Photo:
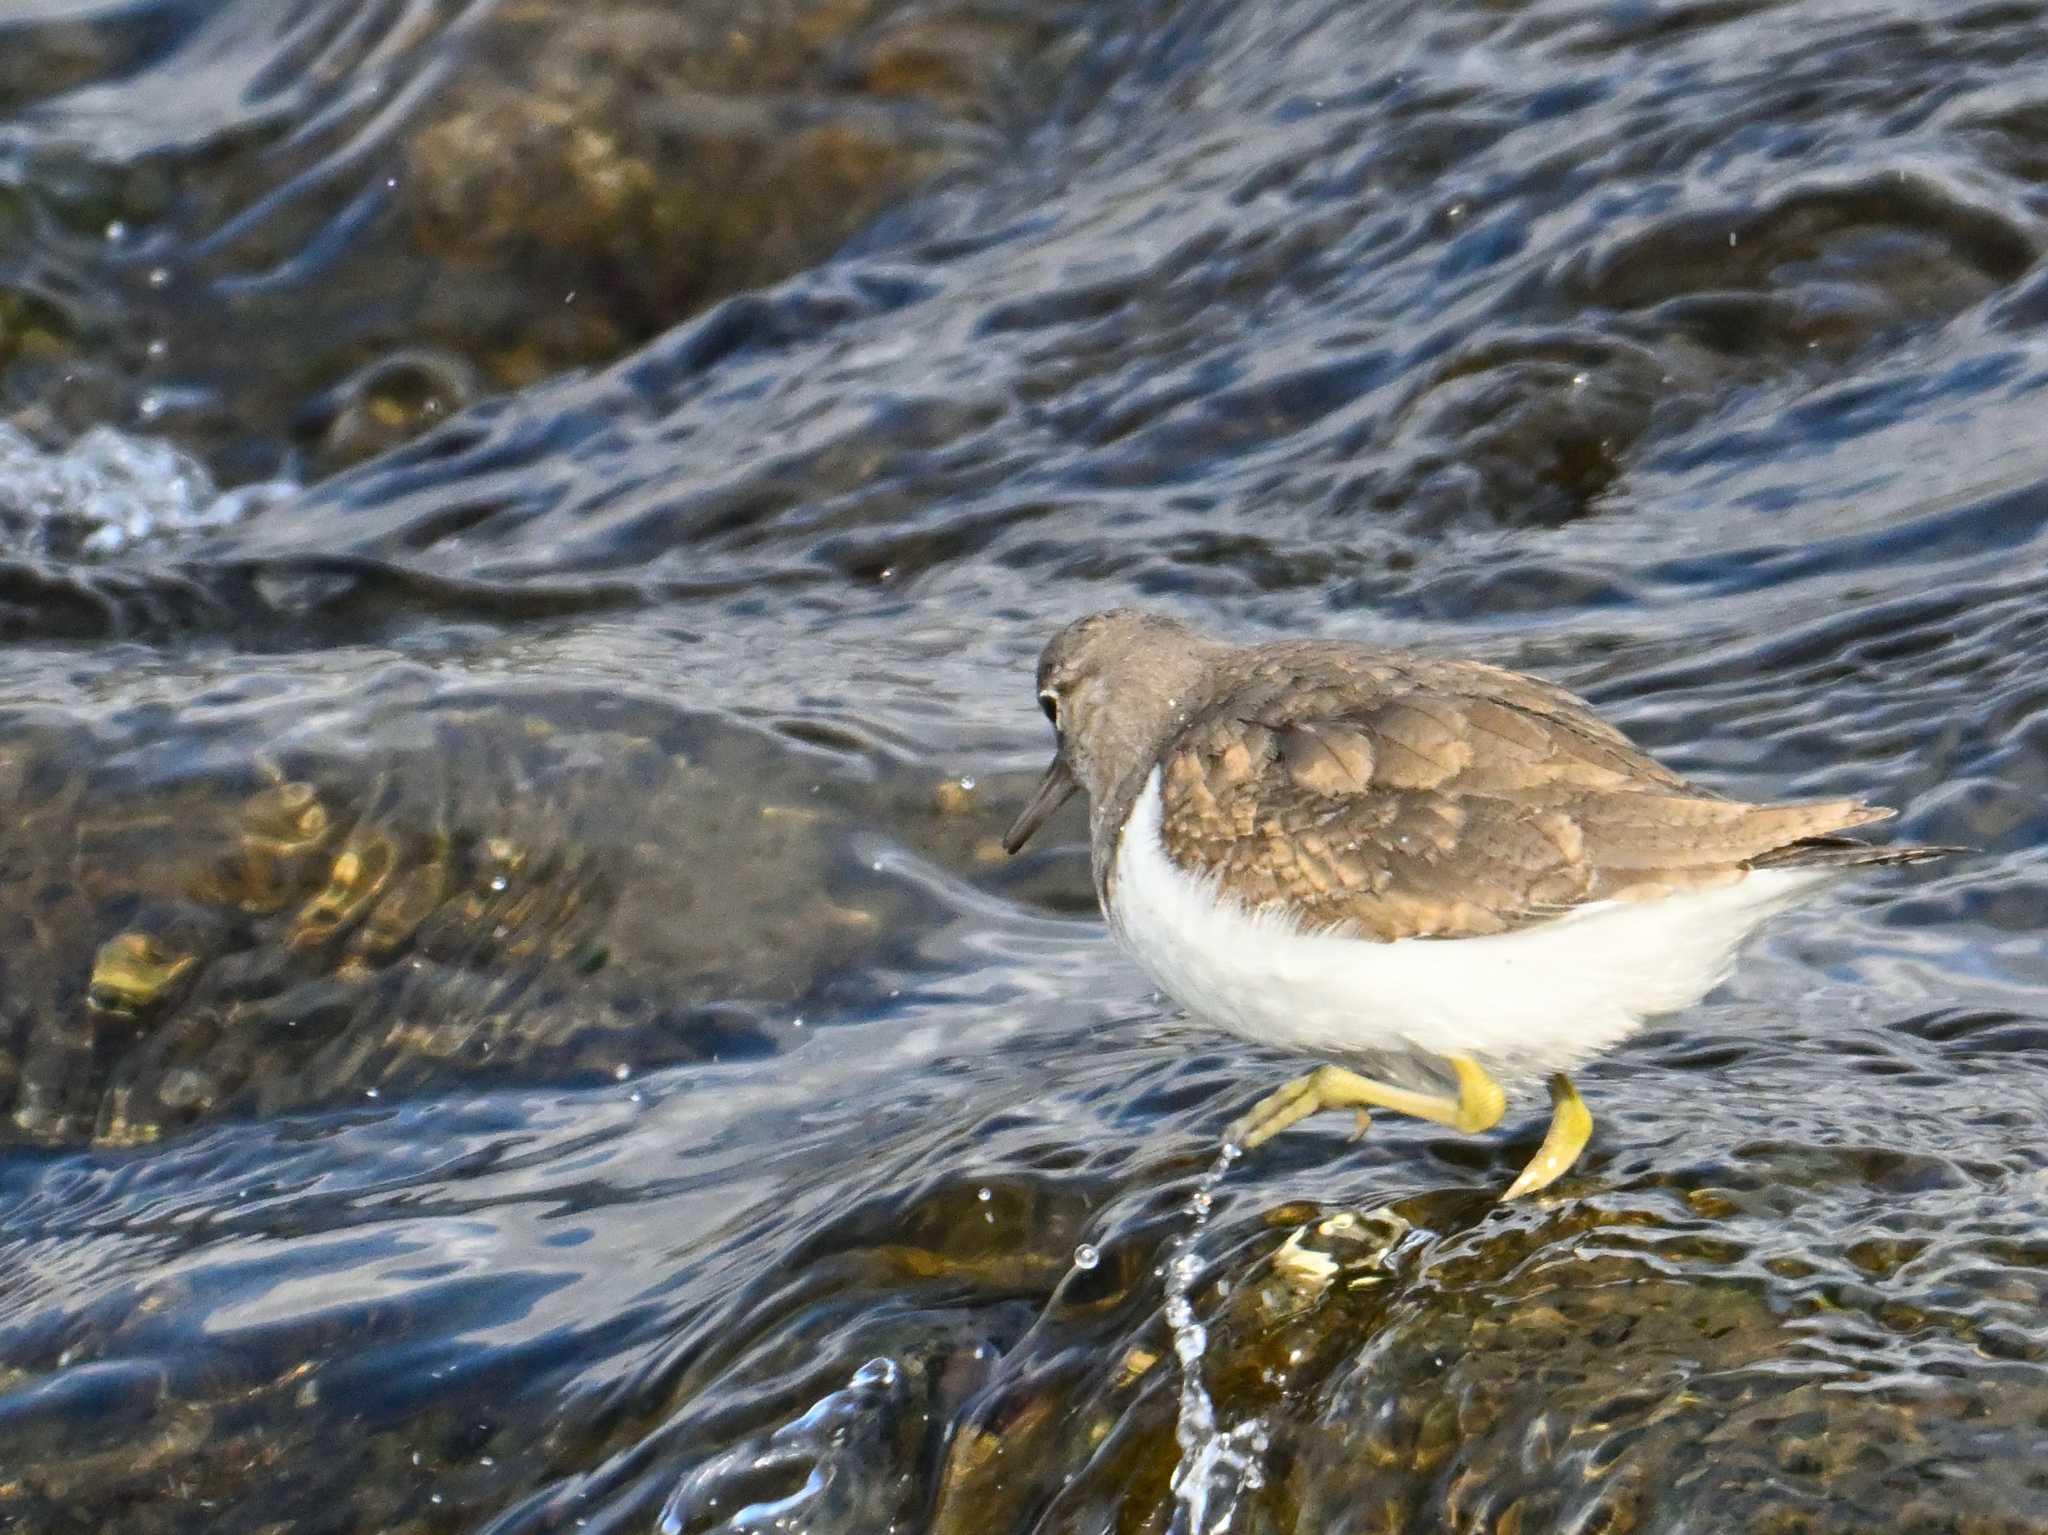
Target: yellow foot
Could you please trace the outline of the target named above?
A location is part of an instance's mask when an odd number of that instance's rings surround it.
[[[1496,1125],[1505,1110],[1505,1094],[1477,1063],[1465,1055],[1446,1057],[1460,1086],[1456,1096],[1418,1092],[1378,1082],[1342,1068],[1325,1065],[1284,1086],[1260,1102],[1226,1131],[1228,1140],[1248,1152],[1302,1119],[1327,1109],[1352,1108],[1359,1111],[1361,1135],[1369,1122],[1369,1110],[1377,1108],[1427,1119],[1473,1134]]]
[[[1536,1154],[1502,1197],[1505,1202],[1545,1189],[1572,1168],[1591,1137],[1593,1122],[1589,1111],[1569,1078],[1560,1072],[1550,1079],[1550,1093],[1553,1104],[1553,1117],[1545,1137]]]

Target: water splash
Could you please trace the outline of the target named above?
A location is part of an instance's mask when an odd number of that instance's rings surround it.
[[[150,538],[229,525],[294,492],[298,487],[283,483],[251,485],[223,492],[201,464],[166,441],[127,434],[103,425],[91,428],[66,448],[45,450],[16,428],[0,422],[0,543],[41,555],[114,555]]]
[[[1221,1535],[1228,1530],[1241,1494],[1261,1487],[1267,1434],[1263,1421],[1255,1417],[1227,1430],[1219,1429],[1212,1399],[1208,1396],[1200,1368],[1207,1345],[1206,1329],[1196,1318],[1191,1292],[1202,1268],[1194,1250],[1213,1208],[1214,1191],[1242,1150],[1226,1141],[1208,1172],[1198,1181],[1184,1208],[1190,1219],[1186,1231],[1172,1244],[1165,1268],[1166,1317],[1182,1373],[1176,1436],[1181,1455],[1170,1484],[1177,1505],[1169,1528],[1173,1535]]]
[[[792,1530],[837,1531],[872,1529],[880,1525],[870,1500],[875,1470],[888,1464],[882,1440],[905,1391],[902,1372],[893,1360],[878,1356],[854,1371],[845,1387],[827,1394],[793,1421],[747,1439],[697,1465],[681,1477],[661,1508],[655,1527],[659,1535],[675,1535],[717,1517],[716,1529],[738,1535],[778,1535]],[[761,1499],[736,1489],[757,1489],[764,1477],[780,1477],[797,1485],[780,1496]]]

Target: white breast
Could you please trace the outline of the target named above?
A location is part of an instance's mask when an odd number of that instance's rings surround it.
[[[1160,775],[1155,769],[1122,831],[1107,915],[1118,938],[1164,991],[1192,1014],[1252,1040],[1335,1061],[1362,1055],[1469,1054],[1504,1076],[1564,1070],[1620,1040],[1650,1017],[1682,1009],[1698,1000],[1728,972],[1740,941],[1767,917],[1829,876],[1813,870],[1760,870],[1727,887],[1650,901],[1594,903],[1547,922],[1498,936],[1377,942],[1328,931],[1308,931],[1284,910],[1245,908],[1219,895],[1214,881],[1188,873],[1169,860],[1162,843]]]

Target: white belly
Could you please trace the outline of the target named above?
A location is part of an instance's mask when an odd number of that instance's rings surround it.
[[[1652,901],[1594,903],[1561,918],[1498,936],[1377,942],[1303,927],[1283,910],[1246,908],[1218,896],[1214,883],[1173,865],[1162,846],[1160,778],[1155,769],[1127,822],[1120,841],[1108,915],[1118,938],[1161,988],[1192,1014],[1252,1040],[1320,1058],[1468,1054],[1505,1076],[1564,1070],[1623,1039],[1649,1017],[1680,1010],[1704,996],[1730,969],[1737,946],[1763,920],[1829,876],[1813,870],[1760,870],[1729,886]]]

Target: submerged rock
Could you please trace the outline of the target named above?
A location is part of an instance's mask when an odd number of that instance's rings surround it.
[[[58,439],[109,419],[136,421],[198,451],[231,480],[276,474],[298,455],[308,470],[329,471],[404,441],[484,394],[617,357],[726,294],[786,276],[827,255],[878,214],[948,174],[986,164],[1038,118],[1059,82],[1053,43],[1073,25],[1067,6],[932,9],[895,0],[727,0],[713,8],[527,0],[462,16],[366,18],[315,64],[243,6],[156,40],[154,58],[120,45],[130,23],[8,27],[9,64],[43,61],[46,94],[25,121],[26,179],[0,191],[0,232],[17,210],[23,257],[0,265],[0,421],[20,411]],[[196,114],[183,80],[203,52],[210,70],[262,81],[241,107]],[[47,68],[102,32],[105,46],[74,67]]]
[[[1649,1193],[1553,1202],[1531,1217],[1439,1197],[1402,1203],[1419,1230],[1396,1248],[1304,1265],[1304,1233],[1381,1218],[1342,1210],[1276,1234],[1238,1246],[1208,1273],[1197,1297],[1208,1340],[1202,1363],[1222,1432],[1256,1425],[1260,1472],[1237,1488],[1237,1528],[1358,1532],[1735,1529],[1812,1534],[1890,1527],[1954,1533],[2048,1531],[2048,1499],[2029,1448],[2048,1403],[2048,1336],[2032,1308],[2048,1297],[2041,1254],[1957,1243],[1903,1294],[1843,1282],[1831,1254],[1757,1251],[1747,1225],[1698,1218],[1683,1200]],[[1160,1317],[1131,1296],[1136,1325],[1086,1369],[1057,1368],[1051,1339],[1008,1360],[953,1437],[932,1526],[936,1531],[1166,1529],[1185,1452],[1176,1441],[1177,1372]],[[1157,1279],[1141,1269],[1138,1293],[1157,1295]]]
[[[0,1114],[18,1135],[43,1141],[147,1142],[221,1113],[272,1112],[483,1078],[578,1081],[684,1062],[768,1054],[803,1038],[801,1017],[850,1006],[917,929],[903,920],[915,893],[848,854],[848,838],[892,815],[952,863],[969,865],[1001,807],[945,814],[922,777],[869,788],[816,750],[714,720],[649,714],[645,732],[592,722],[584,701],[567,697],[541,709],[486,703],[434,713],[424,731],[398,708],[377,746],[296,748],[287,771],[259,749],[256,782],[227,773],[151,782],[150,753],[97,768],[81,736],[40,725],[0,747],[0,787],[17,813],[0,826],[0,861],[17,874],[1,892]]]

